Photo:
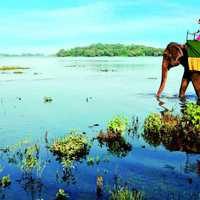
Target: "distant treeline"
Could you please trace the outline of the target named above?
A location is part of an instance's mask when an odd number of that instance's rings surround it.
[[[105,56],[124,56],[128,57],[141,56],[161,56],[163,53],[163,49],[159,48],[150,47],[142,45],[138,45],[130,44],[132,45],[114,44],[104,44],[98,43],[100,44],[93,44],[89,46],[83,47],[78,47],[72,48],[68,50],[62,49],[55,55],[59,57],[76,56],[74,57],[80,56],[89,57],[93,57],[98,56],[96,57]]]

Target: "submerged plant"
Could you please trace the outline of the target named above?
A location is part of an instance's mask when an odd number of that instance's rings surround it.
[[[67,195],[63,189],[59,189],[57,193],[56,194],[56,200],[67,200],[69,198],[68,193]]]
[[[72,165],[74,161],[79,161],[86,156],[89,152],[91,146],[86,136],[81,133],[80,133],[73,132],[65,136],[54,141],[52,145],[50,145],[50,151],[54,153],[62,163],[65,167],[71,166]]]
[[[5,188],[6,187],[10,185],[11,183],[11,181],[10,176],[3,176],[0,183],[1,183],[1,186]]]
[[[112,132],[118,134],[122,135],[120,134],[124,133],[127,128],[128,123],[128,119],[125,117],[121,116],[117,116],[115,117],[110,121],[108,122],[107,126],[107,130],[108,132]]]

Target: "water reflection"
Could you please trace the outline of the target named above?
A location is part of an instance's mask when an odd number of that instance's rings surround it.
[[[42,179],[40,178],[33,178],[32,175],[22,175],[21,179],[18,179],[17,181],[26,193],[31,195],[31,198],[32,200],[37,199],[42,199],[42,196],[44,188],[44,184],[42,183]]]
[[[125,138],[118,134],[115,134],[111,132],[106,133],[100,132],[97,138],[101,147],[104,145],[107,147],[109,152],[115,156],[119,157],[123,157],[127,156],[130,151],[132,150],[132,146],[131,144],[127,142]]]

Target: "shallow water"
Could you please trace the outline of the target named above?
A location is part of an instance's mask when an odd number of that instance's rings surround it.
[[[0,113],[0,141],[1,147],[14,144],[22,139],[27,138],[43,145],[45,132],[48,132],[48,137],[50,141],[54,138],[64,135],[73,129],[79,129],[87,133],[90,138],[95,137],[100,129],[105,129],[107,121],[116,115],[121,114],[129,117],[138,116],[141,127],[145,117],[151,112],[157,112],[172,108],[178,113],[180,109],[180,102],[177,97],[183,71],[181,66],[170,70],[164,96],[160,99],[165,103],[161,107],[155,97],[160,82],[161,66],[161,58],[149,57],[127,58],[67,58],[39,57],[27,58],[19,57],[5,58],[1,57],[0,65],[9,65],[29,67],[23,74],[5,73],[0,73],[0,84],[1,88],[0,101],[1,108]],[[153,147],[146,143],[143,138],[127,137],[128,142],[132,145],[132,150],[123,158],[116,156],[109,152],[104,145],[101,149],[96,141],[89,155],[102,158],[108,157],[110,162],[101,162],[97,165],[87,167],[86,161],[76,164],[71,174],[76,180],[60,183],[56,178],[56,172],[61,173],[62,169],[61,165],[55,161],[47,165],[42,175],[35,184],[29,185],[15,180],[21,179],[21,170],[1,159],[0,163],[5,169],[1,172],[0,177],[9,174],[13,182],[8,188],[0,191],[0,197],[7,199],[19,199],[19,194],[21,199],[55,199],[55,195],[58,189],[62,188],[69,193],[71,199],[96,199],[96,177],[100,175],[104,176],[104,195],[99,199],[106,199],[108,195],[105,188],[112,187],[116,176],[120,178],[123,183],[127,182],[132,187],[143,192],[146,199],[199,199],[200,183],[200,172],[198,165],[200,158],[199,154],[190,154],[183,152],[167,150],[164,146]],[[191,84],[187,91],[188,100],[195,101],[195,95]],[[42,153],[43,158],[53,158],[53,156],[43,148]],[[52,97],[53,101],[49,103],[44,103],[44,96]],[[98,123],[99,127],[90,128],[89,126]]]

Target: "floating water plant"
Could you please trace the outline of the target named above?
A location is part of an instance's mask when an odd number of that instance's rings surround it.
[[[52,102],[54,100],[50,97],[45,96],[44,98],[44,102],[47,103]]]
[[[127,128],[128,123],[128,119],[125,117],[121,116],[117,116],[115,117],[111,120],[108,122],[107,127],[107,131],[110,132],[118,134],[122,135],[120,134],[124,133]]]
[[[3,71],[8,71],[17,70],[30,69],[26,67],[12,66],[0,66],[0,70]]]
[[[1,186],[5,188],[6,187],[10,185],[11,183],[11,181],[10,176],[3,176],[0,182]]]
[[[67,193],[64,193],[66,192],[62,189],[59,189],[57,193],[56,194],[56,200],[67,200],[69,197]]]
[[[67,135],[62,138],[56,139],[50,147],[49,146],[51,153],[52,151],[63,164],[65,167],[70,166],[71,166],[74,161],[79,161],[86,156],[89,152],[91,145],[90,147],[90,143],[88,139],[84,134],[80,133],[73,132]]]
[[[17,74],[23,74],[23,72],[21,71],[15,71],[12,73]]]

